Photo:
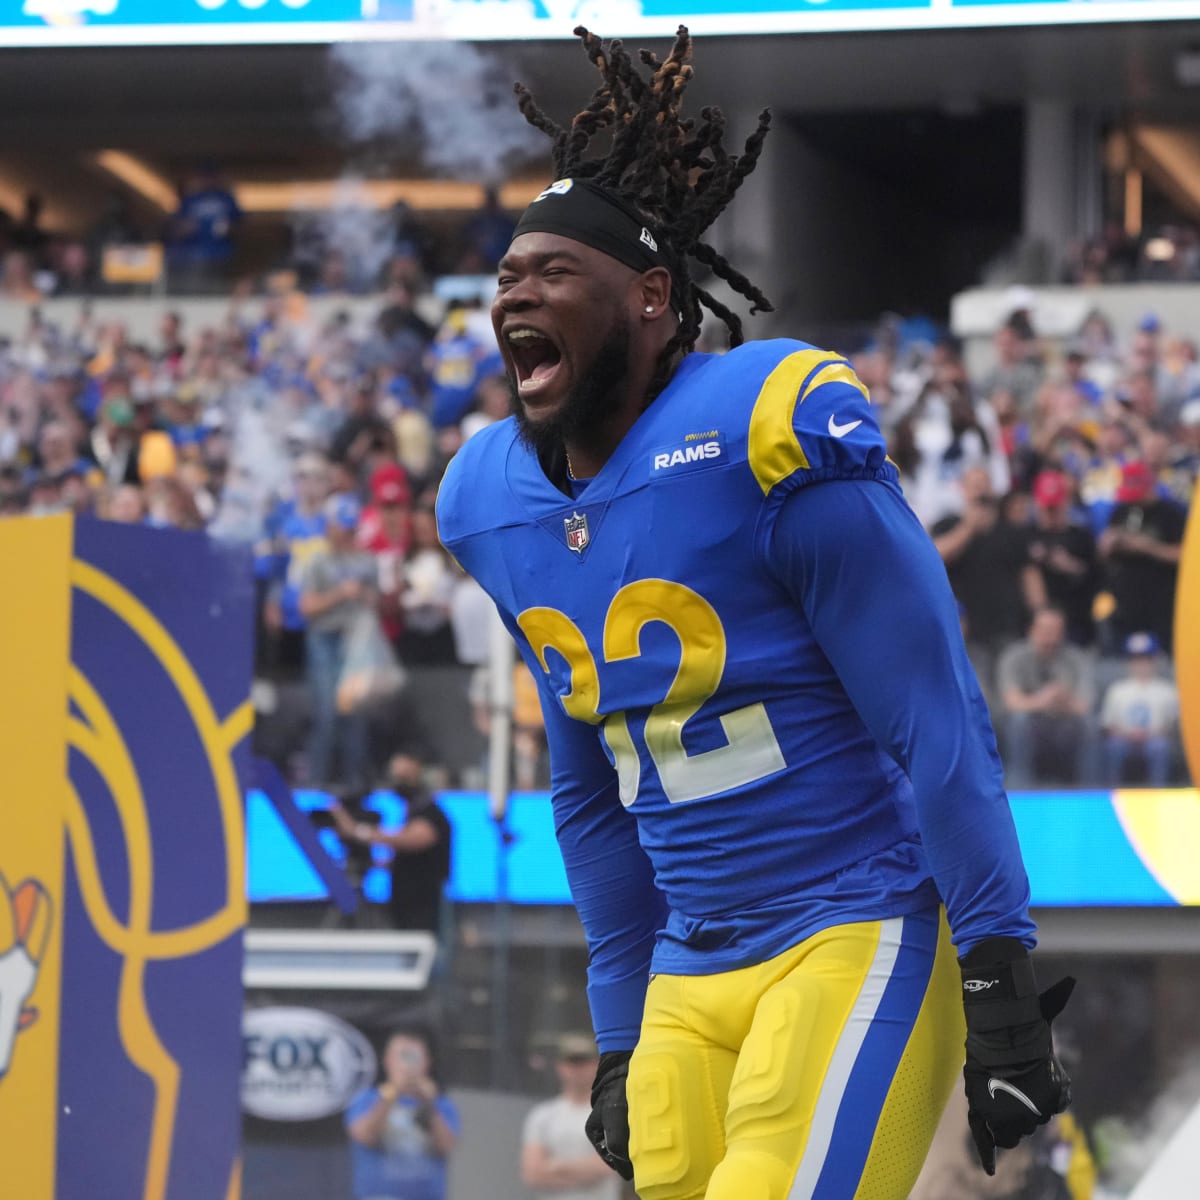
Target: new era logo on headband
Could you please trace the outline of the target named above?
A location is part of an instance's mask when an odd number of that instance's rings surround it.
[[[574,181],[570,178],[565,178],[554,182],[545,189],[534,199],[533,203],[540,201],[551,195],[564,195],[568,193],[574,185]]]
[[[658,245],[648,228],[642,226],[640,237],[640,242],[648,246],[654,252],[658,252]]]

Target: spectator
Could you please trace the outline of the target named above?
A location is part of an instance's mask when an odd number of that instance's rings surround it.
[[[1116,338],[1111,321],[1099,309],[1092,309],[1085,318],[1076,343],[1086,355],[1090,363],[1110,364],[1116,360],[1117,356]]]
[[[357,621],[375,618],[374,593],[376,570],[372,556],[355,548],[355,538],[359,515],[356,503],[344,497],[333,497],[327,502],[324,515],[327,546],[314,554],[304,567],[300,584],[299,606],[306,623],[306,653],[313,706],[313,727],[309,745],[309,775],[314,786],[329,787],[335,753],[340,750],[341,782],[349,788],[363,788],[367,785],[368,759],[367,724],[362,712],[339,713],[338,686],[346,665],[351,633]]]
[[[1030,556],[1030,531],[1002,520],[999,502],[993,493],[988,470],[978,466],[964,471],[961,482],[964,504],[963,515],[947,517],[935,524],[931,531],[936,548],[944,561],[955,595],[963,607],[973,641],[994,653],[1019,636],[1030,612],[1045,594],[1039,570]]]
[[[555,1098],[538,1103],[529,1113],[524,1123],[521,1142],[521,1181],[540,1197],[556,1200],[617,1200],[620,1193],[619,1180],[596,1154],[583,1129],[591,1111],[590,1090],[600,1057],[592,1040],[587,1035],[569,1034],[559,1039],[555,1060],[555,1070],[559,1084],[559,1093]]]
[[[179,479],[168,475],[159,475],[148,480],[144,490],[147,511],[146,522],[152,526],[188,530],[200,530],[204,522],[193,497]]]
[[[427,349],[433,341],[435,330],[415,309],[416,295],[407,284],[395,284],[387,293],[384,306],[377,317],[373,334],[363,349],[362,356],[365,365],[372,367],[385,367],[415,383],[418,379],[423,383],[423,365]]]
[[[1194,481],[1190,472],[1185,469],[1181,471],[1177,464],[1178,447],[1168,434],[1153,429],[1143,433],[1139,441],[1141,460],[1146,464],[1155,480],[1155,495],[1159,498],[1170,501],[1185,509],[1190,505]],[[1186,439],[1186,431],[1179,429],[1176,433]]]
[[[1030,422],[1021,414],[1016,398],[1007,388],[999,387],[988,398],[988,402],[997,423],[1000,449],[1008,463],[1010,477],[1015,483],[1027,486],[1033,472],[1036,461],[1036,455],[1031,442]]]
[[[982,394],[990,395],[998,388],[1004,388],[1015,396],[1020,411],[1024,413],[1030,410],[1042,377],[1042,366],[1032,349],[1032,332],[1027,322],[1014,313],[996,331],[993,340],[996,362],[991,371],[985,375],[981,383]]]
[[[1159,643],[1151,633],[1134,633],[1125,642],[1127,676],[1111,684],[1104,695],[1100,717],[1104,738],[1105,761],[1108,786],[1119,787],[1124,781],[1125,768],[1130,759],[1140,759],[1149,785],[1153,787],[1166,787],[1169,778],[1173,745],[1172,737],[1177,725],[1179,709],[1178,694],[1174,683],[1159,674]]]
[[[1086,353],[1079,345],[1072,345],[1067,348],[1063,363],[1064,381],[1077,392],[1087,408],[1097,408],[1103,400],[1103,390],[1088,372],[1088,358]]]
[[[113,522],[131,524],[142,524],[146,518],[145,501],[140,487],[135,484],[123,484],[114,490],[108,501],[106,510],[100,514]]]
[[[58,476],[61,503],[64,510],[80,515],[91,515],[95,504],[95,494],[87,483],[87,471],[77,464]]]
[[[233,257],[235,233],[242,219],[242,213],[237,201],[213,164],[203,164],[182,189],[179,206],[169,221],[167,229],[168,264],[179,277],[174,281],[189,285],[205,285],[223,278]]]
[[[52,235],[41,224],[44,205],[42,197],[35,193],[28,193],[25,198],[22,217],[12,228],[10,234],[11,245],[27,255],[34,269],[43,268],[47,265],[47,257]]]
[[[135,426],[135,412],[128,390],[128,382],[120,376],[112,376],[103,388],[96,422],[91,433],[89,449],[109,485],[140,484],[139,459],[141,433]]]
[[[1080,472],[1080,497],[1087,510],[1089,524],[1094,535],[1098,537],[1106,526],[1114,507],[1124,465],[1131,457],[1133,445],[1133,433],[1118,406],[1114,404],[1104,413],[1097,431],[1093,454]]]
[[[348,412],[344,421],[334,434],[330,444],[329,457],[335,462],[344,462],[356,471],[362,468],[371,454],[380,454],[395,458],[395,438],[390,424],[378,411],[376,379],[372,373],[362,373],[355,378],[349,392]]]
[[[486,189],[482,208],[468,220],[463,229],[463,249],[457,268],[459,274],[481,274],[493,272],[512,240],[515,223],[502,207],[498,188],[491,186]]]
[[[393,429],[396,438],[397,456],[414,486],[435,485],[440,478],[434,471],[435,440],[434,431],[427,415],[418,407],[410,405],[401,408],[393,420]]]
[[[33,265],[28,255],[21,251],[11,250],[4,254],[2,265],[0,269],[0,292],[5,298],[32,304],[40,301],[43,297],[35,281]]]
[[[1127,360],[1130,371],[1148,370],[1153,374],[1159,366],[1162,347],[1162,322],[1155,312],[1147,312],[1141,318],[1130,342]]]
[[[513,412],[511,391],[506,377],[502,375],[486,375],[477,383],[473,410],[466,415],[459,425],[465,441],[485,427],[509,416]]]
[[[1027,639],[1010,646],[1001,656],[998,666],[998,682],[1004,716],[1005,758],[1008,786],[1023,789],[1058,771],[1066,776],[1060,781],[1071,784],[1080,782],[1087,745],[1087,718],[1093,703],[1092,666],[1084,651],[1066,642],[1066,618],[1060,609],[1043,608],[1033,616]]]
[[[450,557],[439,542],[432,502],[422,501],[415,506],[412,517],[412,547],[404,566],[404,588],[401,599],[404,616],[404,631],[398,646],[401,659],[407,666],[451,665],[457,662],[453,629],[450,618],[455,582],[455,573]]]
[[[392,255],[386,267],[385,286],[401,282],[412,288],[416,288],[433,267],[434,251],[429,232],[410,205],[402,200],[398,200],[391,209]]]
[[[359,544],[374,556],[378,570],[377,586],[379,593],[380,615],[385,632],[393,645],[397,644],[403,629],[403,615],[401,603],[404,581],[404,562],[412,542],[411,526],[410,491],[406,472],[397,462],[381,464],[370,477],[371,502],[363,513],[359,531]]]
[[[1063,469],[1071,469],[1077,462],[1081,465],[1085,458],[1086,432],[1089,422],[1085,401],[1079,390],[1066,381],[1061,379],[1048,381],[1040,387],[1036,395],[1030,425],[1030,446],[1038,461]]]
[[[325,504],[330,492],[330,473],[328,461],[319,453],[305,453],[296,460],[293,470],[294,498],[278,503],[268,518],[264,532],[268,535],[260,545],[256,568],[261,576],[271,581],[267,603],[267,625],[281,636],[283,657],[289,660],[300,657],[291,643],[303,641],[305,622],[299,606],[300,582],[308,560],[325,548]]]
[[[896,429],[895,436],[902,444],[910,438],[915,453],[904,488],[915,511],[926,525],[962,510],[963,498],[961,483],[964,473],[978,466],[988,470],[991,488],[998,496],[1008,489],[1010,478],[999,425],[990,407],[975,402],[960,358],[944,348],[934,373]]]
[[[32,480],[29,488],[28,503],[28,511],[30,515],[48,515],[63,511],[60,477],[43,475]]]
[[[67,239],[54,241],[49,250],[49,272],[48,281],[52,281],[53,293],[59,296],[82,296],[92,292],[92,265],[87,248],[82,241]]]
[[[1172,493],[1178,498],[1185,489],[1189,497],[1193,494],[1200,472],[1200,399],[1190,401],[1181,412],[1175,439],[1172,443],[1169,475],[1173,482]]]
[[[158,331],[159,340],[158,359],[166,365],[172,377],[176,377],[182,367],[186,351],[186,346],[183,335],[183,317],[177,310],[169,310],[163,314]]]
[[[428,1039],[417,1031],[398,1031],[389,1037],[382,1055],[384,1082],[354,1098],[344,1117],[351,1144],[354,1200],[448,1200],[448,1161],[456,1146],[461,1127],[458,1111],[453,1101],[442,1093],[432,1069],[432,1058]]]
[[[1030,558],[1039,568],[1047,600],[1066,614],[1068,639],[1076,645],[1089,646],[1094,640],[1093,604],[1098,584],[1098,564],[1095,541],[1089,530],[1073,522],[1071,514],[1071,481],[1064,473],[1046,470],[1040,473],[1035,480],[1033,494],[1036,507],[1036,525],[1030,545]]]
[[[489,661],[492,622],[495,618],[494,606],[476,581],[462,572],[457,572],[451,604],[451,617],[457,660],[461,666],[484,667]]]
[[[1172,414],[1165,413],[1160,410],[1155,370],[1149,366],[1131,372],[1118,392],[1118,398],[1124,407],[1127,419],[1136,431],[1170,427]]]
[[[430,413],[435,429],[458,422],[472,407],[482,365],[489,362],[493,368],[500,366],[495,352],[481,337],[460,302],[453,302],[430,348],[427,363],[432,384]]]
[[[393,926],[402,930],[423,930],[439,934],[443,927],[444,888],[450,876],[452,840],[452,829],[449,819],[439,806],[424,777],[425,765],[420,757],[407,753],[394,755],[388,765],[388,783],[404,798],[406,806],[404,823],[398,830],[384,831],[369,822],[356,820],[338,803],[330,810],[342,838],[370,846],[383,846],[391,852],[391,894],[389,904]]]
[[[20,507],[24,502],[24,497],[23,471],[17,463],[9,461],[0,465],[0,508],[7,514],[16,511],[20,511]]]
[[[1177,416],[1189,401],[1200,397],[1200,351],[1195,340],[1188,338],[1173,338],[1168,342],[1159,367],[1158,378],[1159,390],[1166,412]]]
[[[80,467],[85,469],[89,464],[81,463],[72,428],[64,421],[53,421],[43,426],[38,438],[38,459],[41,470],[45,475],[57,477],[70,470]]]
[[[1133,632],[1150,632],[1169,653],[1172,642],[1176,582],[1187,513],[1173,502],[1157,497],[1155,476],[1143,461],[1132,461],[1122,467],[1122,481],[1116,495],[1117,504],[1097,545],[1104,568],[1104,586],[1106,593],[1105,649],[1117,650]]]

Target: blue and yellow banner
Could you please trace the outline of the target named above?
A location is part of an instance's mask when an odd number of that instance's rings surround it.
[[[0,552],[6,568],[0,608],[0,977],[0,1193],[28,1200],[117,1197],[127,1200],[233,1200],[238,1194],[239,1088],[242,936],[245,921],[242,786],[249,753],[252,592],[247,556],[198,536],[61,517],[0,521]]]

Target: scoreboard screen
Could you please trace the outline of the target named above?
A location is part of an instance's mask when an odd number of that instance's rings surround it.
[[[515,0],[0,0],[0,46],[60,46],[321,43],[355,40],[484,40],[569,39],[577,22],[590,24],[609,37],[670,37],[681,20],[697,35],[815,33],[1184,20],[1200,18],[1200,0],[807,0]]]

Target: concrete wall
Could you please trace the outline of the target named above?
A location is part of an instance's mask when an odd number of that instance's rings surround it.
[[[92,323],[99,325],[117,321],[125,325],[132,340],[153,343],[157,340],[159,324],[165,311],[175,311],[183,317],[185,337],[205,327],[219,326],[235,311],[255,319],[263,308],[263,299],[256,297],[235,306],[228,296],[206,297],[180,297],[151,295],[132,297],[98,297],[86,300],[76,297],[50,298],[34,306],[20,301],[0,299],[0,337],[18,339],[26,332],[34,309],[46,320],[67,333],[77,328],[85,312],[90,310]],[[348,311],[355,326],[365,327],[379,311],[384,300],[381,295],[362,297],[317,296],[304,298],[304,315],[318,325],[339,311]],[[442,302],[433,296],[423,298],[418,307],[426,319],[437,321],[442,309]]]
[[[1021,289],[1033,296],[1033,321],[1039,335],[1052,341],[1067,341],[1078,333],[1089,312],[1100,310],[1111,322],[1120,345],[1126,344],[1142,317],[1149,313],[1157,314],[1167,335],[1200,338],[1200,285],[1186,284],[1137,283],[1091,287],[1050,286]],[[956,295],[951,302],[951,330],[965,341],[968,371],[982,373],[992,365],[991,337],[1014,308],[1011,288],[974,288]]]

